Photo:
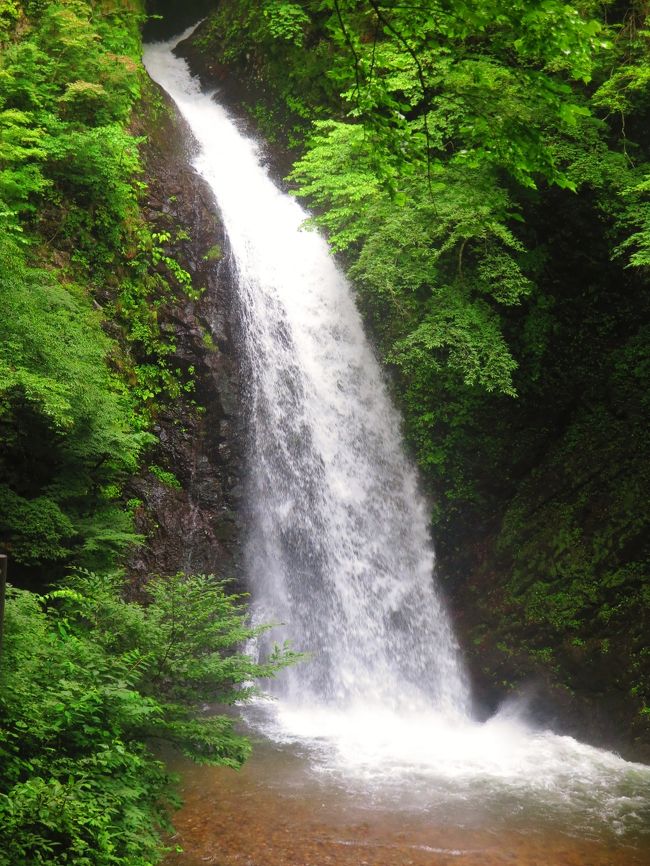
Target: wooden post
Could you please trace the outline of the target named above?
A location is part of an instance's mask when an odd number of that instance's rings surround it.
[[[5,601],[7,576],[7,565],[8,559],[6,554],[0,554],[0,657],[2,653],[4,623]]]

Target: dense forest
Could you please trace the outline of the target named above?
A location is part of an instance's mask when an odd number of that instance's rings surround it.
[[[405,433],[430,499],[438,562],[479,694],[488,709],[523,683],[535,681],[567,727],[646,759],[650,717],[650,649],[648,645],[649,397],[650,154],[646,132],[650,118],[649,7],[643,2],[456,0],[408,4],[393,0],[218,0],[183,4],[129,0],[0,0],[0,280],[5,326],[0,348],[0,551],[9,555],[10,578],[0,659],[0,864],[140,864],[157,863],[175,791],[153,744],[169,741],[197,760],[238,766],[250,749],[227,717],[200,714],[204,701],[244,699],[251,676],[269,676],[295,658],[286,648],[259,665],[232,650],[253,634],[242,600],[210,576],[177,576],[159,565],[145,584],[129,563],[156,535],[156,507],[144,502],[134,478],[145,478],[171,495],[185,483],[159,443],[166,425],[187,430],[205,412],[200,371],[180,357],[173,311],[195,304],[204,292],[183,255],[193,226],[153,219],[146,205],[153,183],[145,152],[168,119],[168,108],[141,68],[141,32],[172,32],[208,14],[181,52],[270,143],[273,169],[308,206],[346,268],[405,420]],[[207,354],[218,352],[208,332],[198,334]],[[213,245],[199,258],[218,261],[222,251]]]

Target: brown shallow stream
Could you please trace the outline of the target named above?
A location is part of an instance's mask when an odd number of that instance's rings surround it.
[[[350,789],[338,778],[312,770],[308,754],[295,747],[280,746],[263,739],[256,743],[254,754],[242,770],[194,766],[176,757],[170,767],[181,774],[184,806],[174,819],[178,834],[169,843],[184,850],[169,855],[164,866],[404,866],[558,866],[650,866],[650,839],[641,832],[619,838],[603,827],[582,835],[572,836],[570,817],[556,822],[522,803],[505,802],[502,818],[495,818],[493,807],[483,809],[480,796],[472,802],[448,803],[436,807],[393,798],[388,801],[371,793]]]

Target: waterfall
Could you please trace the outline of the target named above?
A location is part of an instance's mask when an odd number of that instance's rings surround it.
[[[238,289],[248,430],[248,500],[251,517],[246,560],[256,617],[280,622],[296,648],[310,653],[310,659],[283,677],[282,686],[287,698],[337,705],[368,703],[396,708],[430,705],[445,714],[467,714],[469,695],[459,651],[446,611],[434,582],[434,556],[429,535],[427,505],[418,489],[416,472],[404,452],[398,415],[391,402],[382,373],[364,332],[349,283],[335,262],[323,238],[303,226],[308,215],[293,198],[277,189],[263,165],[257,144],[240,133],[235,122],[189,74],[185,61],[171,56],[170,43],[149,47],[145,61],[150,74],[171,94],[200,146],[194,165],[213,190],[227,232]]]
[[[189,73],[186,63],[172,54],[173,48],[176,41],[147,46],[144,62],[150,74],[173,98],[198,142],[194,166],[212,188],[227,232],[239,295],[245,409],[248,420],[248,489],[250,524],[246,561],[255,614],[260,622],[278,620],[295,647],[311,654],[310,660],[285,672],[278,684],[277,700],[249,720],[274,740],[308,750],[310,766],[359,785],[359,799],[388,797],[417,809],[445,809],[448,815],[465,803],[472,814],[526,808],[532,816],[570,815],[570,826],[590,835],[599,826],[610,826],[616,834],[650,825],[650,768],[528,724],[515,701],[483,724],[471,718],[469,692],[457,643],[434,580],[434,557],[428,530],[428,510],[401,441],[400,422],[362,325],[350,287],[319,234],[304,229],[305,211],[269,179],[260,150]]]

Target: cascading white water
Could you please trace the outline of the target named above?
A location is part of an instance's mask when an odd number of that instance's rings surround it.
[[[410,790],[417,788],[414,779],[457,796],[469,791],[532,793],[538,802],[579,803],[586,813],[617,822],[640,812],[650,793],[650,770],[567,738],[532,730],[515,714],[504,712],[483,725],[470,719],[470,699],[458,648],[433,580],[433,554],[427,527],[427,509],[400,441],[400,423],[367,340],[348,285],[319,234],[304,230],[305,211],[270,181],[255,143],[243,136],[225,110],[191,78],[186,63],[171,52],[178,39],[147,47],[144,61],[151,76],[172,96],[200,146],[193,164],[213,189],[228,234],[234,269],[239,281],[247,408],[250,423],[249,496],[252,516],[247,558],[253,599],[259,619],[280,621],[296,647],[313,653],[311,660],[289,671],[265,729],[272,737],[318,744],[313,761],[329,768],[336,766],[385,788],[408,776]]]
[[[343,705],[354,701],[399,707],[418,703],[465,715],[470,705],[457,645],[433,581],[433,554],[428,533],[428,513],[400,441],[400,424],[368,342],[348,284],[319,234],[302,229],[307,215],[295,200],[277,190],[262,165],[256,143],[243,137],[226,113],[188,77],[183,60],[170,61],[168,49],[150,49],[146,59],[150,72],[170,91],[202,148],[194,164],[213,189],[226,227],[239,286],[250,442],[248,499],[253,513],[248,548],[248,567],[257,615],[282,622],[295,647],[311,652],[310,663],[297,666],[283,682],[294,698]]]

